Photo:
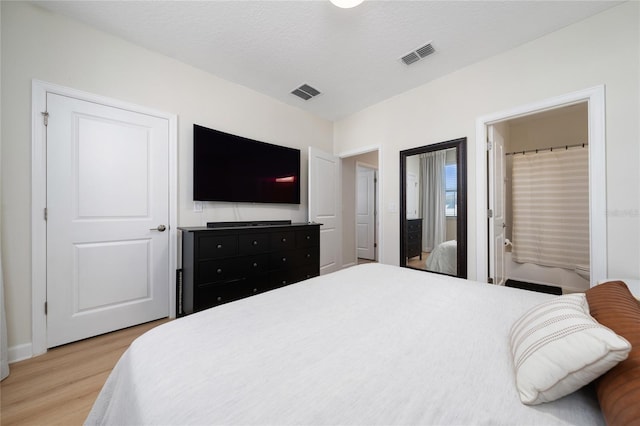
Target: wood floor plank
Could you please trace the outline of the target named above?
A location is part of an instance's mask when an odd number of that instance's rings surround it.
[[[10,365],[10,376],[0,383],[0,422],[3,426],[20,425],[81,425],[86,418],[99,392],[111,371],[122,354],[137,337],[149,330],[169,320],[163,319],[51,349],[46,354]]]

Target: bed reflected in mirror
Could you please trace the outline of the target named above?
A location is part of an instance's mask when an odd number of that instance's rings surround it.
[[[466,138],[454,140],[406,150],[400,152],[401,188],[400,259],[401,266],[432,272],[467,278],[466,264]]]

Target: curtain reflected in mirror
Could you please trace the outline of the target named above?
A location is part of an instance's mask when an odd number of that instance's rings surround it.
[[[401,151],[401,191],[402,195],[401,214],[401,266],[466,278],[466,190],[465,153],[466,137],[452,141]]]

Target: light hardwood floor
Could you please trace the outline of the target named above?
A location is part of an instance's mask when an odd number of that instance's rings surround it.
[[[137,336],[169,320],[163,319],[51,349],[46,354],[10,365],[10,376],[0,383],[0,422],[1,426],[18,425],[82,425],[107,377],[119,358]]]
[[[422,269],[426,269],[426,260],[430,253],[428,252],[422,252],[422,259],[421,259],[417,256],[408,260],[407,265],[413,268]]]

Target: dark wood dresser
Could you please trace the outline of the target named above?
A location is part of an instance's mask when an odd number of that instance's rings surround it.
[[[407,222],[406,254],[407,258],[412,258],[418,255],[421,260],[422,258],[422,218],[418,219],[408,219]]]
[[[320,224],[268,224],[245,222],[226,222],[208,224],[212,227],[180,227],[182,234],[182,278],[177,290],[177,315],[188,314],[228,302],[304,280],[319,275],[319,232]]]

